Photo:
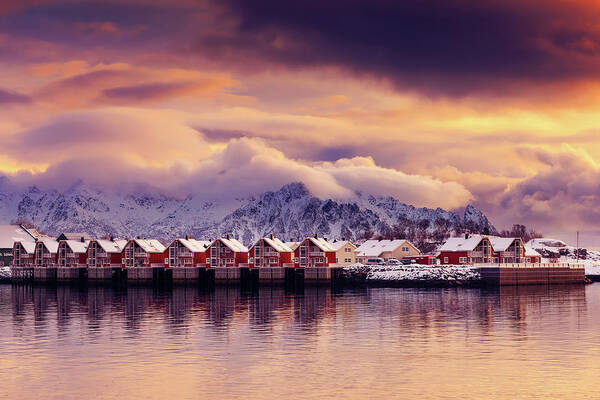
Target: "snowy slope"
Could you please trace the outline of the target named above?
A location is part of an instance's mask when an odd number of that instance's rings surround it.
[[[531,240],[526,244],[540,253],[544,259],[556,259],[560,262],[571,263],[577,262],[586,266],[586,275],[600,275],[600,252],[593,250],[589,250],[584,248],[580,248],[579,253],[579,260],[577,257],[577,249],[575,246],[571,246],[560,240],[549,238],[540,238]]]
[[[169,198],[161,195],[141,194],[128,194],[124,192],[107,192],[79,183],[65,191],[43,190],[33,187],[17,190],[0,179],[0,223],[28,220],[49,234],[55,235],[65,231],[88,232],[95,236],[112,235],[118,237],[131,237],[138,236],[166,239],[187,234],[200,239],[210,239],[226,233],[232,234],[246,244],[251,243],[259,237],[272,233],[286,240],[296,240],[317,232],[324,237],[346,238],[352,240],[380,234],[401,234],[403,230],[422,230],[430,233],[438,231],[448,232],[467,227],[474,232],[480,232],[484,229],[495,231],[485,216],[473,207],[467,207],[464,216],[440,209],[415,208],[390,197],[380,197],[358,193],[355,199],[340,201],[329,199],[320,199],[311,195],[302,183],[294,183],[286,185],[276,192],[267,192],[259,196],[246,199],[233,199],[226,203],[191,196],[181,199]]]

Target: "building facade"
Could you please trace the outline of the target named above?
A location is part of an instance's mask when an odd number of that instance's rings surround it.
[[[248,255],[248,248],[234,238],[229,235],[225,237],[216,239],[212,242],[207,250],[207,267],[238,267],[242,265],[248,265],[249,256]]]
[[[329,242],[315,235],[315,237],[309,237],[300,242],[294,251],[294,263],[296,267],[327,267],[334,266],[336,262],[336,251]]]
[[[376,263],[375,260],[382,259],[385,261],[392,259],[400,260],[406,257],[415,256],[421,254],[420,250],[413,244],[410,241],[402,239],[390,240],[385,240],[368,240],[359,246],[356,250],[356,261],[363,264],[369,264]]]
[[[270,235],[269,237],[260,238],[249,250],[249,263],[250,267],[293,267],[293,250],[280,240],[274,237],[274,235]]]
[[[165,266],[170,267],[206,267],[207,253],[211,243],[207,241],[200,241],[187,237],[185,238],[177,238],[168,246],[165,252]]]

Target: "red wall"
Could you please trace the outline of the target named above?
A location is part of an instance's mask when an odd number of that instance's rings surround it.
[[[441,252],[439,258],[440,256],[440,260],[441,264],[460,264],[459,259],[462,257],[468,257],[468,252],[464,251],[460,252],[449,252],[445,251],[447,252]],[[448,263],[444,262],[445,257],[449,258],[448,259]]]

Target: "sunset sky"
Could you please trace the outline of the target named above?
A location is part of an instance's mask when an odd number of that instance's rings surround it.
[[[600,12],[599,2],[572,0],[424,0],[418,1],[368,0],[245,1],[227,0],[121,0],[92,2],[75,0],[0,1],[0,171],[20,184],[64,189],[78,179],[109,189],[132,183],[147,184],[175,197],[193,193],[222,198],[272,190],[292,181],[303,181],[315,195],[347,199],[357,190],[394,197],[417,206],[459,209],[470,203],[482,209],[499,229],[518,222],[572,242],[577,228],[583,232],[584,243],[597,246],[600,239]]]

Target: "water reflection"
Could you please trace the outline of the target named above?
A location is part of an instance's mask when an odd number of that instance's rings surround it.
[[[178,286],[170,288],[94,286],[0,285],[0,373],[7,398],[48,398],[78,398],[95,394],[105,398],[163,398],[176,393],[182,398],[249,397],[253,398],[294,397],[388,397],[392,393],[405,398],[537,398],[584,398],[598,392],[584,384],[592,375],[600,373],[600,334],[600,285],[510,287],[494,289],[405,289],[359,288],[332,290],[328,287],[307,287],[298,292],[279,286],[262,286],[254,290],[233,286],[218,286],[210,289],[193,286]],[[65,385],[68,374],[73,374],[79,378]]]

